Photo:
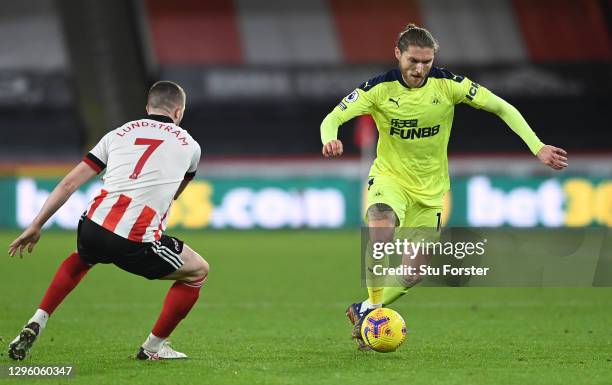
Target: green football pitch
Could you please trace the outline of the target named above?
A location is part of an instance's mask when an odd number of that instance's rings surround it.
[[[88,384],[367,384],[395,382],[409,384],[612,384],[612,288],[454,288],[416,287],[392,306],[404,316],[408,326],[407,342],[395,353],[358,352],[349,337],[351,328],[343,312],[348,304],[365,296],[359,277],[359,232],[270,231],[234,232],[213,231],[176,233],[209,261],[212,270],[198,303],[170,338],[175,348],[188,354],[189,360],[170,362],[139,362],[132,358],[153,325],[170,282],[144,280],[111,266],[96,266],[53,315],[29,358],[19,364],[40,365],[74,365],[75,376],[66,380],[46,379],[40,383]],[[33,313],[57,266],[75,247],[74,233],[46,232],[34,253],[23,258],[0,257],[0,335],[2,347],[0,367],[13,363],[6,354],[6,346]],[[17,232],[2,232],[0,242],[6,248]],[[3,379],[0,383],[31,384],[33,379]]]

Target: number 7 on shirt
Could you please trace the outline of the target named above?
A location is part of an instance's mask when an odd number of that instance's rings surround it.
[[[134,144],[137,145],[146,145],[148,146],[138,161],[136,165],[134,170],[130,176],[130,179],[137,179],[141,172],[145,164],[154,151],[164,142],[164,140],[141,138],[136,138]]]

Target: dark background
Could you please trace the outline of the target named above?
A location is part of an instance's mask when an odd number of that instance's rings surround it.
[[[486,1],[359,1],[325,0],[306,2],[244,1],[70,1],[30,0],[0,3],[0,124],[4,131],[0,146],[0,162],[66,160],[78,157],[105,132],[144,113],[146,90],[151,83],[162,78],[177,81],[188,91],[188,105],[183,124],[202,145],[208,155],[224,157],[317,156],[320,150],[319,124],[340,99],[362,82],[395,66],[392,49],[397,35],[410,20],[429,28],[441,45],[435,64],[479,82],[515,105],[545,143],[555,144],[575,153],[609,153],[612,140],[610,99],[612,87],[610,1],[583,0],[549,1],[504,0]],[[449,150],[453,153],[500,153],[524,152],[526,147],[496,116],[458,105]],[[339,131],[349,153],[357,154],[351,121]]]

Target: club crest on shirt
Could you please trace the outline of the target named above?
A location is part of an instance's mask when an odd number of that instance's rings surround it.
[[[352,103],[356,101],[358,99],[359,95],[357,90],[355,90],[345,97],[345,101],[348,103]]]
[[[463,81],[464,77],[464,76],[457,75],[453,75],[452,80],[458,83],[461,83]]]

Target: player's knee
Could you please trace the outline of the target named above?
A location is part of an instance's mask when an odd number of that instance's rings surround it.
[[[367,211],[368,217],[368,221],[369,227],[396,227],[399,223],[396,213],[393,210],[389,205],[382,203],[377,203],[370,206]]]
[[[395,231],[395,226],[397,219],[396,215],[393,210],[389,205],[381,203],[371,205],[368,209],[368,223],[370,240],[374,242],[388,242],[393,239]]]
[[[198,255],[196,256],[193,268],[189,277],[191,281],[199,281],[204,282],[208,275],[210,267],[208,263],[205,259]]]
[[[206,279],[209,273],[210,267],[209,263],[203,258],[200,257],[200,263],[199,274],[202,278],[204,280]]]
[[[183,273],[179,280],[191,282],[204,282],[209,274],[210,267],[208,263],[205,259],[192,249],[186,245],[184,245],[182,257],[185,262],[185,266],[181,269]]]

